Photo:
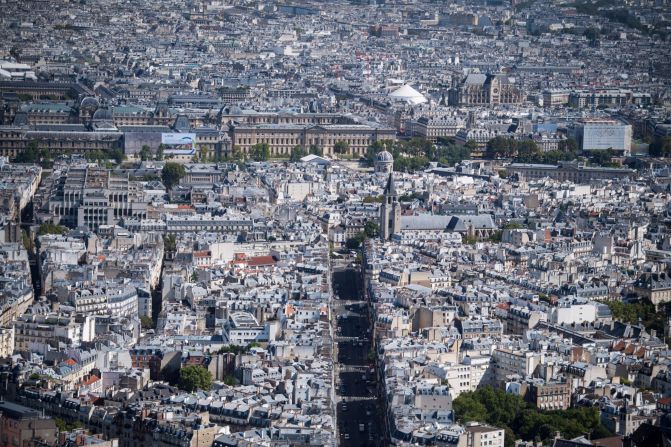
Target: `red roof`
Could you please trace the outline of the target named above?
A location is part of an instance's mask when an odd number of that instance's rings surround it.
[[[277,262],[275,260],[272,256],[259,256],[255,257],[251,257],[248,261],[248,265],[251,266],[262,266],[273,265]]]
[[[94,383],[98,381],[99,379],[100,378],[95,375],[91,375],[87,380],[82,381],[82,384],[85,385],[89,385]]]

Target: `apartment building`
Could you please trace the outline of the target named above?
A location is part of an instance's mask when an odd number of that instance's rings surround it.
[[[143,219],[147,217],[147,203],[143,200],[141,183],[129,180],[128,175],[120,175],[103,168],[89,166],[83,163],[67,165],[53,171],[52,175],[47,179],[37,194],[42,197],[37,199],[36,213],[38,222],[54,221],[60,224],[72,227],[85,227],[95,231],[100,225],[113,225],[128,217]]]

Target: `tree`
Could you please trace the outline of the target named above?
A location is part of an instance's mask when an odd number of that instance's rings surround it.
[[[657,138],[650,144],[649,149],[649,155],[656,157],[671,157],[671,137],[665,137],[661,138]]]
[[[589,159],[590,163],[600,166],[607,167],[615,167],[619,165],[612,160],[615,154],[613,150],[609,148],[605,150],[598,150],[592,151]]]
[[[186,172],[184,166],[178,163],[172,162],[166,162],[162,170],[162,179],[164,184],[169,191],[172,187],[179,183],[179,180],[186,175]]]
[[[209,150],[206,146],[202,145],[201,145],[198,152],[198,157],[201,162],[206,162],[208,161],[210,157]]]
[[[43,235],[52,234],[61,235],[66,234],[69,230],[65,227],[57,225],[50,223],[42,223],[37,231],[39,236]]]
[[[16,156],[13,161],[17,163],[39,163],[41,155],[36,141],[31,141],[23,151],[19,152]]]
[[[304,149],[299,145],[298,145],[291,149],[290,161],[293,162],[299,162],[306,154]]]
[[[147,145],[143,145],[139,153],[139,158],[140,156],[141,161],[146,161],[151,159],[151,151],[149,146]]]
[[[170,234],[164,237],[164,248],[165,252],[175,252],[176,250],[176,237],[174,234]]]
[[[164,156],[164,146],[161,142],[161,144],[159,144],[156,154],[156,160],[160,161],[163,160]]]
[[[114,149],[109,152],[109,158],[113,159],[114,160],[116,164],[121,164],[126,157],[122,149]]]
[[[338,140],[334,145],[333,150],[334,148],[334,153],[339,154],[344,154],[348,153],[349,149],[349,145],[346,141]]]
[[[506,431],[505,440],[506,447],[514,446],[514,439],[522,439],[528,441],[538,440],[545,444],[554,437],[555,431],[560,431],[566,438],[571,438],[587,433],[594,439],[610,435],[600,423],[599,412],[598,408],[573,408],[566,410],[542,411],[523,400],[521,396],[507,393],[501,390],[486,386],[475,391],[460,394],[453,402],[453,408],[459,422],[478,421],[502,428]]]
[[[353,250],[360,248],[361,245],[365,238],[366,237],[364,232],[361,232],[352,238],[348,239],[345,244],[348,249]]]
[[[79,428],[83,427],[82,423],[76,420],[72,422],[66,421],[60,418],[54,418],[54,422],[59,432],[69,432]]]
[[[181,368],[179,382],[178,386],[185,391],[190,392],[197,390],[203,390],[207,391],[211,389],[212,385],[212,375],[207,369],[200,365],[189,365]]]
[[[501,136],[497,136],[487,142],[485,156],[490,159],[505,158],[511,157],[515,153],[514,142],[511,138]]]
[[[140,317],[140,320],[142,329],[149,329],[153,328],[153,321],[151,317],[144,315]]]
[[[474,151],[478,149],[478,144],[475,140],[471,139],[465,143],[465,147],[466,147],[472,151]]]
[[[267,161],[270,156],[270,149],[268,143],[258,143],[250,147],[250,157],[255,161]]]
[[[244,154],[238,145],[234,145],[232,148],[230,155],[230,159],[234,161],[240,161],[244,159]]]
[[[382,203],[384,200],[384,196],[382,195],[378,195],[380,196],[367,196],[363,198],[362,202],[365,203]]]
[[[589,41],[594,42],[599,38],[600,34],[600,30],[594,27],[588,27],[583,33],[583,34]]]
[[[313,144],[311,144],[309,149],[309,153],[315,155],[322,157],[323,157],[324,153],[323,152],[323,148],[321,148]]]
[[[379,234],[379,227],[378,223],[374,220],[367,220],[364,226],[364,233],[367,238],[374,238],[378,236]]]

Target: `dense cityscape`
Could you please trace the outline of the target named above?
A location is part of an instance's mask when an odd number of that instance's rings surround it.
[[[331,446],[554,447],[669,447],[671,440],[671,0],[358,0],[326,2],[315,0],[0,0],[0,447],[248,447]]]

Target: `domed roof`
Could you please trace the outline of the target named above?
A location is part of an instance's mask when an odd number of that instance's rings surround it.
[[[403,86],[389,94],[389,98],[396,100],[405,101],[413,105],[421,104],[427,102],[426,97],[420,93],[408,84],[404,84]]]
[[[97,99],[94,97],[89,97],[91,96],[87,97],[86,97],[81,101],[80,106],[81,109],[95,110],[99,107],[99,103]]]
[[[393,158],[392,154],[385,150],[386,151],[379,152],[376,156],[376,161],[381,162],[393,162]]]
[[[113,117],[112,110],[108,108],[104,107],[106,108],[100,108],[96,110],[92,118],[93,120],[108,121],[113,121]]]

